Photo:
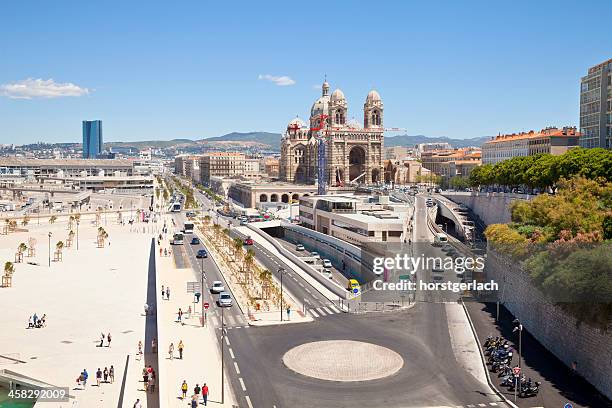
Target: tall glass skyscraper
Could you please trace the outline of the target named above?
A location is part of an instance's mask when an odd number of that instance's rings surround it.
[[[96,120],[92,121],[83,121],[83,158],[89,158],[89,159],[98,157],[101,153],[103,149],[102,124],[102,120]]]

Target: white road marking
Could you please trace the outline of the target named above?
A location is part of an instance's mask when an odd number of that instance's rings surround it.
[[[477,404],[481,407],[486,407],[486,404],[482,403]]]
[[[243,377],[239,377],[239,381],[241,385],[242,390],[245,391],[246,391],[246,387],[242,378]]]
[[[230,355],[232,359],[235,359],[235,356],[231,347],[229,348],[228,348]]]
[[[226,318],[226,321],[230,323],[229,324],[233,326],[234,324],[235,326],[235,321],[232,315],[228,315]]]
[[[238,375],[240,375],[240,370],[238,365],[235,361],[234,363],[235,369]]]
[[[311,294],[311,291],[307,288],[305,288],[306,291],[310,294]]]
[[[335,307],[336,306],[330,305],[329,308],[336,313],[340,313],[340,310]]]
[[[492,403],[489,403],[489,405],[494,406],[498,406],[498,404],[494,402],[490,402]]]
[[[230,342],[228,337],[225,337],[225,341],[228,346],[230,346]]]
[[[315,310],[319,311],[317,312],[319,313],[323,316],[327,315],[326,314],[322,309],[324,308],[319,308]]]
[[[249,408],[253,408],[253,406],[250,399],[248,395],[245,396],[245,397],[247,404]]]
[[[214,326],[219,326],[220,324],[220,323],[216,316],[212,316],[212,318]]]
[[[319,316],[315,311],[314,309],[310,309],[308,310],[311,315],[313,315],[313,317],[318,318]]]
[[[323,309],[329,314],[333,314],[333,312],[326,307],[322,307],[322,309]]]

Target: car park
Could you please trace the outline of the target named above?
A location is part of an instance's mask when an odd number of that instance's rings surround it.
[[[200,244],[200,242],[199,238],[195,237],[193,237],[190,243],[192,244],[190,245],[196,245]]]
[[[217,305],[220,307],[231,307],[233,303],[233,300],[231,296],[228,292],[221,292],[218,297],[217,300]]]
[[[304,251],[305,249],[304,245],[300,244],[297,244],[295,248],[296,251]]]
[[[207,251],[205,249],[201,249],[197,251],[196,258],[207,258],[208,256]]]
[[[224,286],[222,282],[220,281],[214,281],[210,289],[210,292],[213,293],[219,293],[224,292]]]

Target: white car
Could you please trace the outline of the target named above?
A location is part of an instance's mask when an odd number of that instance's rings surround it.
[[[318,252],[311,252],[311,257],[315,258],[316,259],[321,259],[321,258]]]
[[[222,282],[220,281],[214,281],[210,289],[211,292],[214,293],[219,293],[224,292],[224,286]]]
[[[324,268],[332,268],[332,264],[330,260],[328,259],[323,259],[322,262]]]
[[[298,251],[304,251],[305,249],[304,245],[301,244],[297,244],[295,248],[297,252]]]
[[[217,300],[217,303],[219,307],[228,307],[232,306],[233,302],[231,295],[227,292],[221,292]]]
[[[330,279],[333,279],[332,273],[330,269],[323,269],[321,273],[326,277]]]

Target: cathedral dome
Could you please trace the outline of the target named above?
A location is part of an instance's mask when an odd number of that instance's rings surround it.
[[[376,90],[372,90],[368,93],[367,97],[366,102],[370,102],[381,101],[381,98],[379,94]]]
[[[325,95],[327,96],[322,96],[314,102],[311,108],[311,117],[320,115],[324,114],[328,114],[329,110],[328,108],[330,99],[329,95]]]
[[[340,89],[336,89],[332,94],[331,97],[331,101],[341,101],[345,100],[345,98],[344,94]]]
[[[299,128],[297,129],[305,128],[306,126],[305,122],[301,119],[298,117],[296,117],[289,122],[287,128]]]

